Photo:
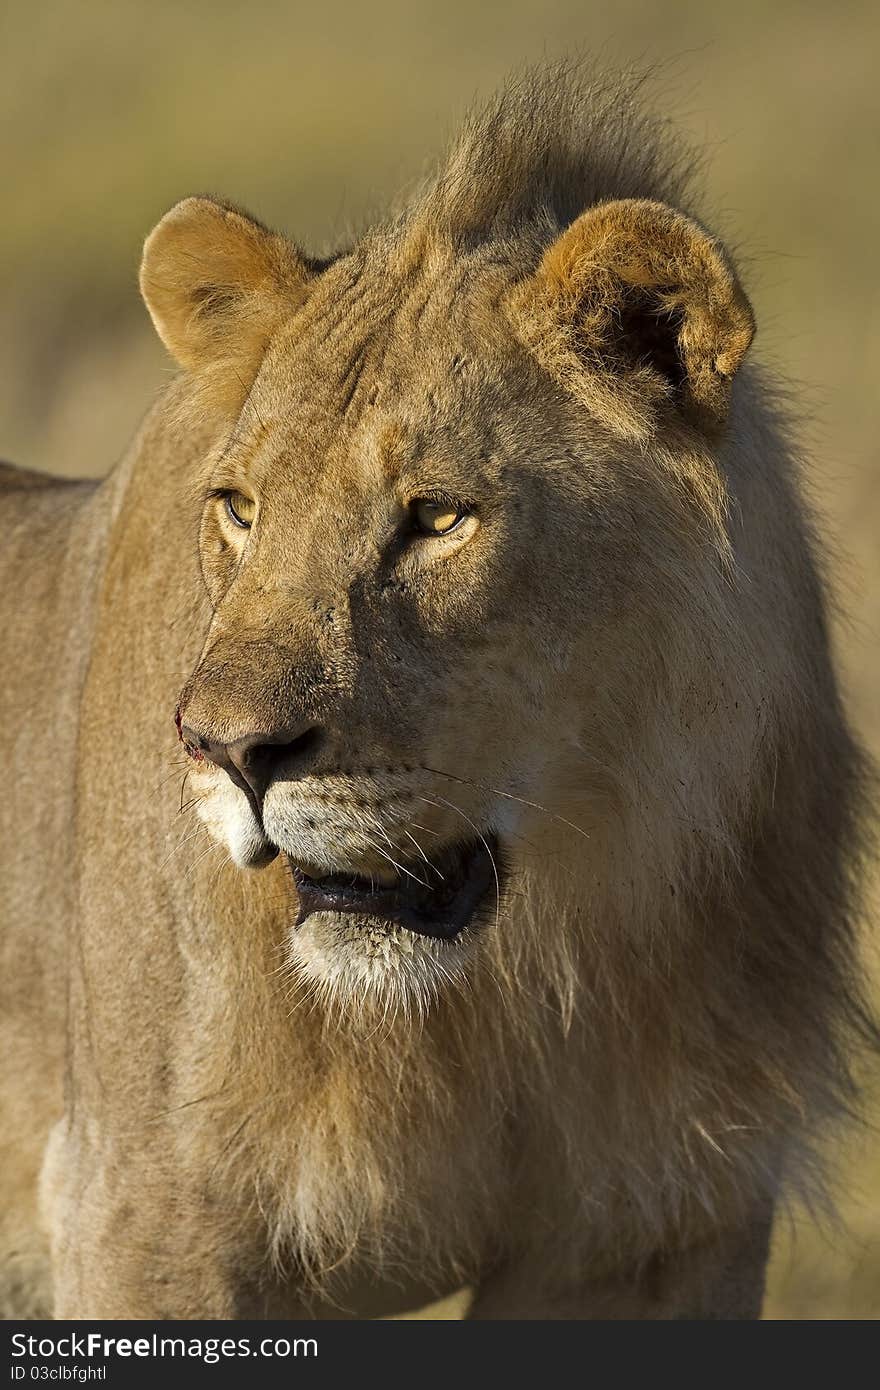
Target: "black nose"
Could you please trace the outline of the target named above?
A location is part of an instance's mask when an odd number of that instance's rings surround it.
[[[188,750],[196,756],[200,754],[226,771],[232,781],[248,795],[257,812],[261,815],[263,798],[271,781],[278,776],[290,778],[304,775],[312,765],[322,739],[322,730],[316,726],[308,726],[301,729],[283,729],[273,734],[257,733],[245,736],[228,743],[213,740],[184,724],[180,724],[180,736]]]

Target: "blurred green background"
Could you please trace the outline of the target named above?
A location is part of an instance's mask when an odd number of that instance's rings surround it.
[[[28,4],[7,0],[0,23],[0,112],[4,193],[0,235],[0,457],[64,473],[101,474],[113,464],[170,370],[137,298],[136,275],[142,238],[172,201],[193,191],[222,193],[319,252],[420,173],[468,104],[522,62],[582,52],[612,63],[659,64],[654,97],[707,152],[705,178],[707,219],[737,246],[760,326],[756,353],[795,380],[813,459],[812,488],[834,542],[834,571],[847,618],[836,627],[850,710],[876,756],[880,752],[880,432],[876,405],[880,358],[877,252],[880,245],[880,8],[875,0],[741,0],[737,3],[631,0],[508,0],[503,5],[462,0],[339,0],[333,5],[224,0],[58,0]],[[870,1130],[838,1140],[833,1158],[841,1221],[825,1234],[804,1214],[779,1222],[766,1312],[773,1317],[880,1316],[880,1138]],[[869,940],[865,959],[880,981]]]

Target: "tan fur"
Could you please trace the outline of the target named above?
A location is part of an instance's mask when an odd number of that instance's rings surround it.
[[[88,1318],[377,1314],[471,1282],[475,1317],[757,1316],[771,1210],[781,1188],[810,1187],[817,1134],[852,1098],[847,1053],[869,1030],[859,999],[852,939],[862,779],[829,662],[823,595],[784,420],[758,371],[740,367],[754,329],[728,254],[692,218],[678,161],[626,86],[554,72],[516,83],[466,129],[442,169],[401,212],[329,262],[313,262],[239,212],[201,198],[178,205],[147,240],[141,287],[162,338],[187,370],[151,413],[126,458],[101,486],[34,486],[13,470],[2,482],[14,539],[3,549],[5,629],[15,661],[3,725],[14,733],[4,812],[4,1201],[1,1256],[9,1309]],[[445,840],[498,832],[502,893],[454,944],[366,929],[322,913],[294,930],[295,891],[277,843],[302,862],[417,873]],[[268,789],[261,825],[225,772],[186,757],[173,725],[178,700],[182,721],[218,739],[317,725],[324,736],[308,765]],[[408,501],[435,488],[469,503],[474,515],[446,540],[401,540]],[[253,531],[236,533],[214,491],[227,488],[258,501]]]

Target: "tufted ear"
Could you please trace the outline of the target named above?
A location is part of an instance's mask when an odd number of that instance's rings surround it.
[[[301,299],[310,271],[294,246],[240,211],[205,197],[190,197],[177,204],[165,215],[145,241],[140,273],[141,292],[161,340],[181,366],[194,372],[210,372],[218,384],[227,377],[231,398],[248,390],[273,332]]]
[[[513,290],[507,306],[516,331],[546,369],[610,427],[632,438],[644,438],[655,427],[663,402],[670,402],[693,423],[710,432],[723,425],[729,406],[731,384],[754,335],[754,318],[726,251],[695,222],[663,204],[638,199],[601,203],[581,215],[546,251],[536,273]]]

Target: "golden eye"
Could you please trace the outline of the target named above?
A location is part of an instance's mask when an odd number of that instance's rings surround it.
[[[224,503],[226,512],[233,524],[243,529],[250,529],[256,513],[256,503],[250,498],[238,491],[233,491],[225,494]]]
[[[465,516],[465,509],[445,500],[426,498],[420,498],[413,501],[410,505],[412,516],[417,529],[425,535],[440,536],[451,532]]]

